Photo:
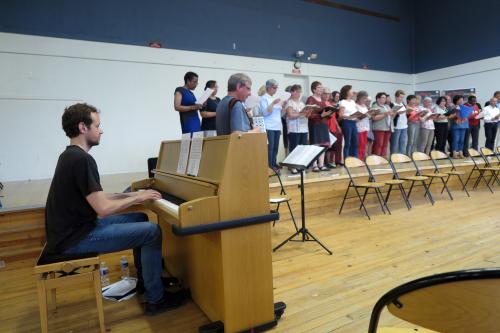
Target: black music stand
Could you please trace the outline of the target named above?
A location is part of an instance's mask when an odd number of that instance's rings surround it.
[[[313,241],[319,244],[323,249],[327,251],[329,255],[334,254],[313,235],[309,231],[306,227],[305,216],[305,206],[304,183],[304,172],[327,148],[309,145],[310,146],[303,146],[297,146],[292,153],[288,155],[284,161],[279,164],[283,166],[296,169],[300,172],[301,212],[301,227],[296,232],[274,248],[273,247],[273,252],[277,250],[288,242],[291,241],[302,242]],[[301,238],[297,239],[292,239],[296,237],[301,235]]]

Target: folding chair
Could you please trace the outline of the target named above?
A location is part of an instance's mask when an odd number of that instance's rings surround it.
[[[481,147],[480,150],[481,157],[483,158],[484,164],[485,162],[484,167],[494,168],[496,170],[495,173],[495,177],[490,178],[490,182],[492,182],[494,178],[499,186],[500,184],[498,177],[498,173],[500,172],[500,159],[495,152],[494,152],[490,149],[485,147]],[[496,164],[492,163],[490,159],[492,159],[495,158],[496,160]]]
[[[411,204],[407,196],[403,185],[407,181],[400,179],[395,179],[393,174],[393,179],[381,181],[386,185],[389,186],[385,200],[386,205],[388,201],[393,188],[396,186],[399,190],[402,197],[409,211],[411,208]],[[375,176],[374,176],[372,167],[389,166],[389,161],[382,157],[377,155],[371,155],[366,158],[366,164],[369,174],[369,180],[376,182]]]
[[[439,179],[443,185],[443,189],[447,189],[446,190],[449,196],[450,200],[453,200],[453,197],[447,185],[447,182],[449,178],[449,175],[445,173],[439,172],[439,169],[435,163],[434,166],[434,172],[425,173],[421,171],[418,162],[426,161],[430,161],[432,160],[430,156],[424,153],[420,152],[413,152],[412,157],[413,162],[417,171],[417,175],[425,176],[430,179],[428,186],[430,190],[430,188],[434,179]],[[446,180],[445,182],[445,178],[447,178]]]
[[[407,195],[408,199],[410,199],[411,193],[414,187],[416,182],[418,182],[423,186],[425,191],[424,193],[424,197],[428,198],[433,206],[435,202],[434,199],[426,183],[429,177],[418,175],[418,168],[415,169],[416,174],[413,176],[400,176],[398,171],[396,167],[396,163],[409,163],[407,164],[413,163],[415,168],[415,164],[411,158],[403,154],[392,154],[389,162],[394,174],[395,179],[399,179],[409,181],[411,182],[410,188]]]
[[[360,202],[360,207],[359,209],[363,208],[366,215],[369,220],[371,220],[370,216],[364,203],[366,198],[368,194],[375,194],[377,198],[383,213],[386,214],[386,210],[390,215],[391,213],[386,203],[380,190],[386,185],[380,182],[370,181],[370,179],[366,182],[356,182],[353,177],[351,173],[351,169],[356,168],[366,168],[366,164],[362,160],[352,157],[346,157],[344,165],[350,179],[339,212],[341,214],[345,201],[352,198],[358,198]],[[356,196],[347,197],[351,188],[355,190]],[[361,195],[360,190],[364,190],[363,195]],[[373,193],[369,193],[369,190],[373,190]]]
[[[296,231],[298,231],[298,228],[296,223],[295,218],[290,205],[291,198],[286,192],[279,173],[275,170],[270,168],[268,170],[270,179],[272,177],[277,177],[278,180],[281,188],[280,193],[280,195],[275,197],[270,197],[269,201],[271,205],[272,204],[276,204],[276,208],[275,211],[278,212],[281,204],[286,203],[293,223]],[[275,226],[276,221],[277,220],[273,221],[273,226]]]
[[[500,269],[483,269],[467,270],[444,273],[421,278],[401,285],[391,290],[381,297],[375,305],[372,312],[368,329],[368,333],[402,332],[436,332],[445,333],[500,332],[500,323],[497,316],[500,311]],[[424,328],[416,330],[388,328],[378,328],[379,319],[382,312],[386,307],[392,315],[405,321]]]
[[[472,148],[468,149],[470,159],[474,164],[472,169],[469,174],[464,186],[466,187],[474,172],[478,172],[478,176],[473,186],[473,189],[476,189],[482,179],[492,194],[494,192],[489,183],[493,177],[497,177],[496,174],[498,172],[498,168],[494,167],[495,168],[484,166],[480,166],[477,160],[479,158],[484,162],[483,156],[476,150]],[[485,175],[488,171],[491,175],[489,180],[486,179]]]
[[[441,151],[433,150],[430,155],[435,169],[434,169],[436,173],[443,173],[448,175],[445,183],[447,184],[452,176],[456,176],[458,179],[462,187],[462,190],[466,193],[469,198],[471,196],[467,190],[463,181],[462,176],[467,173],[464,171],[457,170],[456,166],[454,165],[453,161],[449,155]],[[438,166],[438,160],[444,160],[447,159],[451,166],[450,171],[441,171]],[[441,192],[442,194],[445,188],[444,185]]]

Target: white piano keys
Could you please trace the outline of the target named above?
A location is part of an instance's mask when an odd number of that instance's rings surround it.
[[[159,206],[164,209],[169,213],[177,218],[178,218],[179,212],[179,206],[167,200],[163,199],[154,200],[156,201],[154,202]]]

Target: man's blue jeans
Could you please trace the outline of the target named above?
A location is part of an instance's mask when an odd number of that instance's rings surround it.
[[[156,303],[160,301],[163,296],[163,286],[161,278],[162,272],[162,263],[161,250],[162,240],[161,231],[158,225],[148,222],[148,218],[146,214],[142,213],[129,213],[127,214],[117,215],[100,218],[96,221],[96,227],[84,238],[77,244],[65,250],[64,254],[87,253],[91,252],[106,253],[116,252],[128,249],[133,249],[135,265],[138,273],[138,278],[144,280],[145,294],[145,300],[150,303]]]
[[[392,133],[391,140],[390,154],[398,153],[401,154],[406,154],[406,151],[408,139],[408,132],[407,128],[403,129],[394,129],[394,132]]]

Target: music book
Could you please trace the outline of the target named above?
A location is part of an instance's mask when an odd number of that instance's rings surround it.
[[[306,107],[305,108],[319,109],[323,108],[321,106],[314,104],[308,104],[304,106]]]
[[[186,134],[182,134],[181,140],[180,151],[177,169],[177,173],[181,174],[185,174],[186,172],[189,156],[190,147],[191,141],[191,134],[189,133],[184,133]]]
[[[196,103],[197,104],[204,104],[211,95],[212,94],[214,90],[210,88],[206,88],[208,89],[204,90],[202,94],[197,98]]]
[[[191,176],[198,176],[199,169],[202,153],[203,143],[204,131],[194,132],[191,141],[191,146],[189,154],[189,160],[187,170],[187,174]]]
[[[255,127],[259,128],[262,133],[266,133],[265,123],[264,121],[264,117],[253,117],[253,122]]]
[[[331,106],[327,106],[323,108],[323,111],[330,112],[330,111],[333,112],[338,112],[339,110],[339,108],[337,107]]]
[[[402,114],[406,113],[407,111],[407,109],[403,106],[405,105],[402,105],[398,106],[394,106],[392,109],[392,111],[397,113],[401,115]]]
[[[429,111],[425,109],[420,111],[419,111],[415,114],[420,117],[424,117],[428,112],[429,114]]]
[[[379,109],[377,108],[373,108],[369,110],[368,113],[371,116],[375,116],[380,114],[383,112]]]
[[[246,108],[250,108],[252,109],[260,104],[260,98],[259,96],[251,95],[249,96],[248,96],[244,103],[245,107]]]
[[[368,113],[364,113],[359,111],[356,111],[356,112],[349,116],[347,117],[350,118],[363,119],[367,117],[368,117]]]
[[[313,162],[326,148],[318,146],[310,145],[299,145],[289,154],[281,164],[281,165],[302,170],[308,168]]]

